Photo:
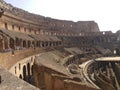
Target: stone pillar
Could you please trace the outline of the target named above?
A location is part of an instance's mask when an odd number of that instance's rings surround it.
[[[4,44],[4,40],[2,38],[0,41],[0,51],[3,51],[5,48]]]
[[[33,69],[34,73],[35,86],[43,90],[45,90],[45,82],[44,78],[45,80],[44,75],[44,68],[45,67],[41,66],[34,65],[34,71]]]
[[[20,40],[20,47],[23,48],[23,40]]]
[[[42,41],[40,41],[40,47],[42,47]]]
[[[9,39],[11,38],[7,38],[8,42],[7,40],[8,44],[7,46],[9,50],[10,48],[10,44]]]
[[[3,50],[5,50],[5,44],[4,40],[2,40]]]

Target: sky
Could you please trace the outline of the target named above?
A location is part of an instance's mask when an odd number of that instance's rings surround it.
[[[12,4],[12,5],[20,8],[30,12],[33,13],[48,17],[54,18],[57,19],[67,20],[71,20],[76,22],[77,21],[88,21],[93,20],[98,23],[101,32],[102,31],[110,31],[115,32],[119,30],[120,30],[120,7],[119,0],[4,0],[8,3]]]

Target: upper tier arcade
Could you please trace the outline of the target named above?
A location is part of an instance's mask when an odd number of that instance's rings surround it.
[[[69,35],[73,35],[71,34],[76,35],[74,34],[80,35],[80,33],[93,32],[99,32],[99,28],[97,23],[93,21],[81,21],[75,22],[71,21],[61,20],[51,18],[38,15],[30,13],[21,9],[11,6],[13,5],[8,4],[2,0],[0,0],[0,9],[1,7],[4,11],[4,13],[1,19],[0,20],[0,28],[5,28],[9,30],[13,30],[23,32],[29,34],[40,34],[59,35],[64,33],[66,36],[66,34]]]

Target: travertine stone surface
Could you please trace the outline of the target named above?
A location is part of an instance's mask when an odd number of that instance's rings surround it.
[[[21,18],[22,19],[28,20],[34,22],[35,24],[37,23],[39,27],[39,29],[43,30],[52,31],[67,32],[69,32],[67,31],[77,33],[84,32],[99,32],[99,28],[97,23],[93,21],[81,21],[75,22],[67,20],[63,20],[55,19],[39,15],[38,15],[31,13],[30,13],[26,11],[13,6],[10,4],[8,4],[2,0],[0,0],[0,8],[3,8],[5,12],[9,13],[10,14],[14,15],[15,18],[16,16]]]
[[[17,79],[19,78],[15,76],[10,73],[4,69],[0,67],[0,73],[2,80],[2,82],[0,84],[0,90],[41,90],[35,87],[20,79]]]

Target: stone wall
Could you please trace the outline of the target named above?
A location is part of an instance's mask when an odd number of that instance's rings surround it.
[[[5,69],[4,70],[1,66],[0,68],[0,76],[2,80],[1,79],[0,86],[0,90],[40,90],[40,89],[36,87],[31,85],[32,84],[29,84],[26,82],[22,80],[15,76]]]
[[[34,67],[34,71],[35,85],[36,86],[43,90],[100,90],[93,87],[90,85],[88,85],[84,83],[74,81],[72,77],[70,77],[58,72],[51,69],[43,66],[44,65],[40,65],[40,66],[35,64],[33,67]]]
[[[49,32],[54,32],[58,34],[62,33],[69,34],[78,34],[79,36],[79,33],[84,32],[99,32],[99,28],[96,22],[92,21],[80,21],[76,22],[64,20],[55,19],[42,16],[33,14],[18,8],[11,6],[13,5],[8,4],[2,0],[0,2],[1,9],[2,8],[4,9],[4,13],[1,21],[0,22],[2,25],[1,27],[3,28],[4,27],[4,23],[8,23],[9,27],[10,30],[14,28],[11,28],[13,24],[17,29],[21,28],[21,30],[17,30],[25,33],[28,33],[31,29],[30,34],[37,34],[35,33],[39,34],[41,30],[42,31]],[[26,31],[28,32],[24,32],[24,28]]]
[[[76,83],[72,81],[68,80],[65,80],[65,89],[63,90],[100,90],[102,89],[97,89],[82,83]]]
[[[28,75],[28,63],[30,66],[29,68],[30,72],[29,74],[32,75],[32,67],[34,63],[35,57],[38,55],[34,55],[29,57],[28,57],[21,60],[16,63],[11,67],[9,71],[13,74],[18,77],[21,75],[23,78],[23,68],[25,65],[26,69],[26,73],[27,71],[26,75]]]
[[[41,49],[36,48],[36,50],[32,49],[22,50],[18,50],[14,52],[15,54],[13,57],[11,52],[4,53],[0,53],[0,65],[6,69],[8,69],[8,70],[15,64],[19,61],[25,58],[33,55],[38,54],[41,52],[42,52],[46,51],[44,50],[40,48]],[[19,58],[18,59],[18,57],[19,57]]]
[[[107,82],[106,82],[101,78],[97,75],[96,76],[96,72],[94,76],[94,77],[96,81],[96,82],[99,86],[101,88],[104,90],[115,90],[114,86],[111,84]]]

